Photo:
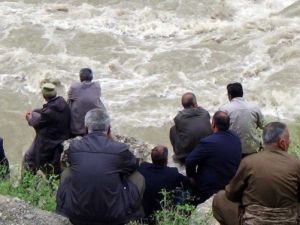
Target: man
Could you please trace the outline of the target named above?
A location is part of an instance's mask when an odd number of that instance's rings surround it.
[[[40,169],[47,174],[51,173],[58,174],[60,173],[60,156],[63,148],[61,143],[69,137],[70,117],[70,110],[67,103],[62,97],[58,96],[54,85],[50,83],[47,83],[42,86],[42,93],[44,98],[47,103],[43,105],[43,108],[35,110],[26,114],[26,119],[29,125],[33,127],[36,132],[36,136],[30,148],[26,153],[24,157],[24,168],[34,173]]]
[[[297,205],[300,199],[300,161],[288,154],[289,142],[289,132],[285,124],[278,122],[270,122],[264,129],[263,133],[264,151],[249,156],[242,160],[238,170],[235,176],[225,190],[218,193],[215,197],[213,203],[213,212],[216,219],[223,225],[239,225],[239,208],[241,208],[243,224],[247,225],[254,224],[265,225],[278,224],[282,225],[291,224],[296,224],[297,216]]]
[[[187,188],[189,182],[186,177],[179,173],[177,168],[169,167],[167,166],[168,160],[168,149],[164,146],[158,145],[151,151],[151,155],[152,163],[143,162],[140,166],[138,170],[143,175],[145,179],[146,187],[143,200],[143,206],[147,217],[151,216],[155,211],[161,209],[160,204],[161,199],[162,201],[162,196],[160,192],[164,189],[167,191],[175,191],[176,188],[183,187]]]
[[[111,137],[109,117],[104,109],[93,109],[86,114],[85,119],[85,124],[88,134],[79,140],[73,140],[70,145],[68,157],[69,157],[70,168],[63,172],[61,183],[57,195],[57,211],[62,214],[68,217],[73,224],[78,225],[116,225],[125,224],[132,220],[140,218],[144,216],[141,204],[145,183],[143,176],[135,170],[138,168],[138,161],[128,149],[128,145],[112,140]]]
[[[5,155],[5,152],[3,146],[3,140],[0,136],[0,179],[10,178],[9,177],[10,175],[9,162]]]
[[[218,191],[224,189],[235,174],[239,165],[241,158],[241,144],[238,136],[229,131],[230,119],[226,113],[219,111],[213,115],[212,124],[213,134],[201,140],[186,160],[186,172],[188,177],[192,179],[192,183],[195,183],[195,192],[197,197],[199,198],[197,202],[201,203],[205,201]]]
[[[71,86],[68,92],[68,103],[70,107],[71,111],[71,133],[73,137],[78,136],[82,136],[85,134],[84,119],[85,116],[88,111],[95,108],[105,108],[100,99],[101,94],[101,90],[99,82],[92,82],[93,76],[92,70],[88,68],[81,69],[79,74],[80,82],[74,82]]]
[[[243,97],[243,89],[241,83],[231,83],[227,85],[228,98],[230,102],[220,107],[219,111],[223,111],[229,114],[230,118],[230,130],[234,131],[241,139],[243,157],[247,156],[247,155],[255,153],[260,150],[261,146],[259,135],[257,133],[257,128],[263,128],[263,116],[261,112],[257,107],[253,106],[246,101]]]
[[[182,105],[184,109],[178,113],[174,119],[175,125],[170,130],[170,140],[175,154],[173,158],[180,163],[184,163],[187,156],[194,148],[200,139],[207,136],[211,134],[212,132],[210,124],[210,116],[208,112],[197,104],[196,96],[190,92],[186,92],[182,97]]]

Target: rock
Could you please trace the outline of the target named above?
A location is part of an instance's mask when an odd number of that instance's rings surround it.
[[[198,205],[196,208],[196,209],[192,215],[191,216],[190,225],[219,225],[219,224],[214,218],[212,214],[212,207],[213,195],[212,197],[203,203]]]
[[[149,161],[150,159],[151,150],[154,146],[132,137],[128,137],[119,135],[115,135],[114,138],[114,139],[118,141],[126,144],[129,146],[129,150],[138,158],[139,158],[143,161]]]
[[[59,215],[38,209],[31,206],[27,203],[19,199],[0,195],[0,225],[57,225],[71,225],[67,218],[59,216]]]

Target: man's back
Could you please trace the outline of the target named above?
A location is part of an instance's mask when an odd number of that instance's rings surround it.
[[[257,127],[262,128],[263,124],[263,117],[259,109],[253,106],[247,102],[241,97],[234,98],[228,103],[220,107],[220,111],[227,112],[230,117],[230,130],[234,131],[240,138],[241,140],[243,152],[245,154],[253,153],[260,149],[260,139],[256,131]]]
[[[200,107],[195,108],[190,108],[184,109],[178,113],[174,119],[176,132],[176,142],[175,146],[176,150],[176,156],[179,158],[185,158],[194,148],[200,139],[207,136],[212,133],[210,122],[210,116],[208,112],[204,109]]]
[[[267,149],[257,154],[249,156],[242,161],[238,171],[239,177],[232,180],[230,184],[226,188],[226,193],[229,199],[234,201],[242,199],[242,205],[246,207],[250,205],[259,205],[272,208],[286,208],[294,206],[299,200],[300,174],[300,164],[299,160],[292,157],[288,153],[273,147],[272,149]]]
[[[176,187],[182,187],[187,185],[188,181],[186,177],[179,173],[177,168],[174,168],[163,165],[157,165],[145,162],[140,165],[138,171],[143,175],[145,179],[146,187],[143,199],[143,205],[145,212],[146,216],[150,215],[156,210],[160,210],[160,201],[162,198],[160,193],[162,189],[166,189],[167,191],[171,191],[176,189]]]
[[[72,134],[85,134],[84,123],[84,117],[87,112],[92,109],[96,108],[100,108],[104,107],[100,99],[101,94],[101,90],[99,82],[82,81],[84,82],[74,82],[71,86],[68,93],[68,102],[70,106],[71,112],[71,130]]]
[[[100,133],[94,132],[84,137],[80,140],[74,140],[70,146],[69,159],[71,166],[71,175],[69,179],[62,184],[58,192],[58,207],[59,211],[65,214],[74,221],[86,222],[86,224],[105,224],[116,225],[128,222],[128,220],[139,216],[137,210],[140,206],[141,199],[137,187],[126,178],[137,168],[136,158],[128,151],[128,147],[124,144],[113,141]]]
[[[186,161],[186,167],[187,175],[190,177],[196,178],[197,190],[200,196],[200,201],[203,202],[213,194],[222,189],[228,184],[231,179],[235,174],[240,162],[241,156],[241,144],[239,138],[234,134],[229,131],[220,131],[202,139],[193,151],[189,156]]]

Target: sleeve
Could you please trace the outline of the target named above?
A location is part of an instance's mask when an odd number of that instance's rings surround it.
[[[201,141],[196,147],[190,154],[187,158],[185,163],[187,176],[192,178],[196,176],[196,169],[197,165],[199,165],[203,164],[207,157],[210,155],[211,151],[211,143],[207,142]]]
[[[128,176],[134,172],[138,167],[138,161],[134,155],[128,150],[125,151],[120,153],[122,160],[122,164],[120,170],[121,174],[125,175],[123,176]]]
[[[68,98],[67,102],[70,103],[73,101],[74,101],[74,95],[73,97],[74,93],[74,90],[73,85],[71,85],[68,91],[67,96],[68,94]]]
[[[51,117],[52,112],[51,109],[47,109],[47,108],[42,110],[40,115],[41,115],[39,120],[37,122],[35,128],[36,128],[40,129],[45,127],[52,123],[52,117],[51,119],[52,115]]]
[[[41,113],[39,113],[35,111],[32,112],[32,117],[28,122],[29,126],[36,127],[37,127],[40,122],[41,117]]]
[[[257,111],[257,127],[258,127],[262,129],[263,129],[264,125],[264,118],[260,110],[258,108]]]
[[[247,165],[247,161],[245,160],[246,159],[242,160],[240,165],[235,176],[225,188],[225,192],[228,199],[234,202],[241,202],[243,194],[243,192],[247,186],[248,184],[248,180],[250,176],[250,173]]]

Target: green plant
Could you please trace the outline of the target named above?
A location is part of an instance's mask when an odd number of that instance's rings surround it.
[[[55,200],[56,193],[58,186],[58,181],[57,176],[50,176],[47,180],[44,176],[38,175],[34,175],[26,171],[21,179],[14,177],[10,179],[0,181],[0,194],[12,196],[17,197],[24,200],[28,202],[32,205],[48,211],[55,211],[56,203],[56,198]]]

